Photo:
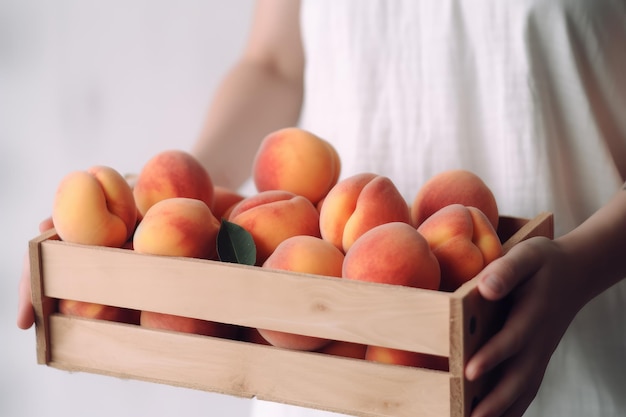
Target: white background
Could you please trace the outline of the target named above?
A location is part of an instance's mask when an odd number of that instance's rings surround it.
[[[155,384],[80,373],[73,374],[36,364],[34,328],[24,332],[16,328],[17,285],[28,240],[38,235],[38,223],[50,214],[53,196],[58,182],[68,172],[98,164],[110,165],[122,172],[135,172],[154,154],[167,148],[188,149],[196,138],[216,85],[240,52],[247,33],[253,5],[252,0],[182,0],[80,1],[0,0],[0,223],[2,234],[0,293],[0,417],[62,416],[66,417],[101,416],[247,416],[251,400]]]

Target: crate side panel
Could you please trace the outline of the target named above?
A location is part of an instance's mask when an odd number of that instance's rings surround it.
[[[162,257],[138,254],[128,250],[90,247],[57,242],[45,242],[43,246],[46,261],[44,267],[46,296],[64,298],[166,313],[252,327],[264,328],[332,339],[384,346],[445,356],[449,355],[449,294],[396,286],[375,284],[276,271],[263,268],[192,259]]]
[[[457,290],[451,299],[451,335],[450,372],[462,382],[452,390],[452,398],[453,404],[459,404],[461,408],[453,407],[453,417],[469,416],[472,406],[488,393],[499,376],[493,371],[476,381],[470,382],[466,381],[463,376],[465,365],[471,356],[492,336],[502,327],[508,313],[508,306],[504,301],[492,302],[483,298],[476,287],[478,283],[475,278]],[[553,217],[551,213],[541,213],[534,218],[527,221],[518,221],[519,229],[502,245],[505,253],[521,242],[535,236],[553,237]]]
[[[138,326],[127,325],[53,315],[51,319],[52,357],[51,365],[60,369],[91,372],[181,386],[243,397],[251,397],[368,417],[407,417],[412,416],[440,417],[449,414],[449,373],[378,364],[361,360],[340,358],[322,354],[283,350],[272,347],[206,337],[143,329]]]
[[[35,326],[36,344],[37,362],[40,364],[48,363],[50,359],[49,347],[50,343],[49,334],[49,317],[55,309],[55,300],[45,295],[42,252],[42,245],[46,240],[56,238],[56,231],[50,230],[29,242],[29,268],[30,272],[31,298],[33,307]]]

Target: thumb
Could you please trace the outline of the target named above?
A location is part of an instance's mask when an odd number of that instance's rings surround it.
[[[503,256],[493,261],[482,270],[478,275],[478,289],[482,296],[489,300],[499,300],[507,296],[515,288],[520,285],[536,272],[540,267],[540,256],[534,245],[536,239],[541,238],[532,238],[516,245]]]

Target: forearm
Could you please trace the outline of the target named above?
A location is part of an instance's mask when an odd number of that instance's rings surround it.
[[[298,121],[302,103],[304,59],[299,26],[299,2],[295,0],[258,0],[255,11],[247,44],[239,61],[228,73],[218,89],[209,110],[203,130],[192,151],[207,168],[215,184],[236,190],[250,175],[254,156],[261,141],[267,134],[280,128],[294,126]]]
[[[279,128],[295,125],[298,120],[302,97],[302,86],[300,81],[288,79],[273,69],[251,60],[244,59],[231,70],[219,88],[209,110],[203,130],[192,151],[208,169],[215,183],[234,189],[241,185],[249,176],[254,155],[262,138],[270,132]]]
[[[578,282],[572,282],[580,298],[580,302],[584,304],[602,292],[626,277],[626,184],[624,184],[611,201],[595,213],[586,221],[574,230],[560,238],[555,240],[569,256],[570,260],[575,263],[579,278]]]

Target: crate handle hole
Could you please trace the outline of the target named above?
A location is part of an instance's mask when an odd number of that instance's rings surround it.
[[[476,318],[475,316],[471,316],[469,322],[469,333],[470,335],[474,335],[476,333],[477,323]]]

